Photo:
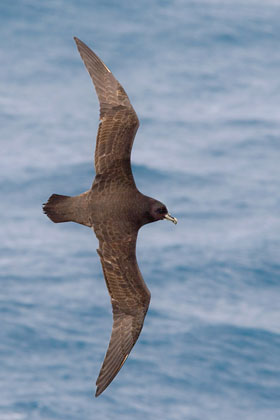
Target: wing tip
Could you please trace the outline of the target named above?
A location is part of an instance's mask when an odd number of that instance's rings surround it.
[[[103,391],[98,387],[97,386],[95,394],[95,398],[97,398]]]
[[[111,70],[107,67],[105,63],[91,50],[85,43],[78,38],[79,37],[74,36],[73,38],[79,51],[83,61],[85,60],[83,56],[84,52],[83,50],[87,51],[87,55],[91,54],[94,57],[95,61],[99,62],[102,66],[107,72],[112,74]],[[89,70],[88,70],[90,74],[92,76]],[[88,69],[87,64],[86,67]]]
[[[99,383],[97,379],[96,385],[96,389],[95,396],[96,398],[104,392],[107,387],[108,387],[111,382],[111,381],[107,383],[106,382],[104,383]]]
[[[96,398],[103,393],[106,388],[108,387],[111,382],[111,381],[107,383],[108,382],[103,383],[99,383],[98,378],[96,382],[96,389],[95,396]]]
[[[77,46],[80,44],[84,44],[83,43],[78,37],[74,36],[73,38]]]
[[[90,50],[91,51],[89,47],[81,40],[78,37],[74,36],[73,38],[75,42],[77,47],[79,50],[80,52],[80,48],[86,48]]]
[[[127,359],[129,355],[130,354],[126,354],[124,358],[116,370],[107,380],[103,381],[102,378],[100,381],[100,373],[96,383],[97,387],[96,389],[95,396],[96,398],[108,387],[119,372],[122,367]],[[102,368],[101,369],[102,371]]]

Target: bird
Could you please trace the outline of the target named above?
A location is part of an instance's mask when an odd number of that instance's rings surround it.
[[[177,219],[170,215],[165,204],[141,193],[136,186],[131,167],[131,150],[139,124],[137,115],[124,89],[101,59],[84,43],[76,37],[74,37],[78,51],[91,78],[99,100],[100,110],[100,119],[97,136],[94,161],[96,174],[90,189],[82,194],[75,196],[52,194],[43,206],[43,211],[54,223],[75,222],[92,228],[99,242],[98,253],[107,287],[111,300],[113,316],[113,326],[108,347],[96,384],[96,398],[105,390],[119,372],[140,334],[149,305],[151,294],[142,277],[136,258],[136,242],[139,229],[146,224],[165,219],[177,224]]]

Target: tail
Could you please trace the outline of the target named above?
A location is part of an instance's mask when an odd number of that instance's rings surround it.
[[[68,222],[70,221],[82,224],[91,227],[91,224],[89,218],[89,214],[87,208],[88,201],[86,196],[87,192],[79,196],[73,197],[62,195],[55,194],[51,195],[47,202],[48,203],[43,204],[43,210],[46,215],[55,223]]]

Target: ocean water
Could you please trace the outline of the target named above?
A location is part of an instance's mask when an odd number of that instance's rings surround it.
[[[278,420],[280,416],[280,220],[279,216],[280,144],[280,5],[278,1],[164,0],[131,2],[127,0],[78,1],[68,0],[16,0],[0,2],[1,49],[0,86],[1,127],[0,180],[1,203],[0,246],[0,416],[1,420],[161,419],[172,420]],[[146,226],[140,232],[137,251],[139,265],[152,295],[151,305],[140,337],[125,365],[108,389],[97,400],[92,395],[110,335],[112,322],[110,302],[96,251],[98,242],[90,229],[70,223],[55,225],[42,213],[41,206],[53,192],[74,195],[89,189],[94,175],[93,156],[98,119],[98,102],[90,80],[74,44],[73,36],[77,36],[89,45],[103,59],[126,89],[141,121],[132,154],[133,169],[139,190],[165,202],[171,213],[178,218],[178,225],[162,222]]]

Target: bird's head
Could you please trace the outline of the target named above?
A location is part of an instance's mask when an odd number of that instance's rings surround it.
[[[150,203],[149,209],[146,213],[146,219],[148,219],[147,223],[156,221],[161,220],[169,220],[173,222],[175,224],[177,224],[177,219],[169,214],[167,209],[165,205],[159,201],[155,200],[152,199]]]

